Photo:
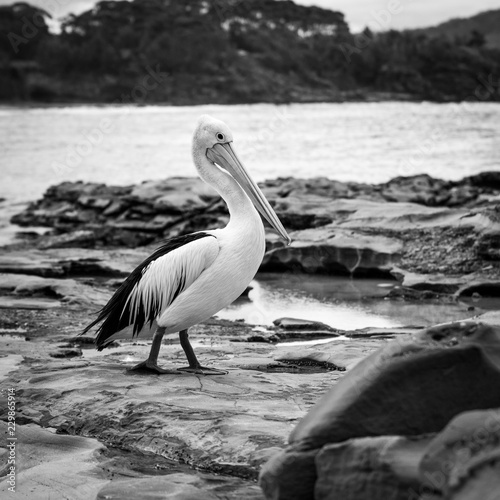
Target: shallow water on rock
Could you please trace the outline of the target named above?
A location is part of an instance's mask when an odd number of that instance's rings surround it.
[[[423,326],[468,318],[478,313],[478,311],[468,311],[469,304],[462,302],[441,304],[437,303],[413,303],[384,299],[390,289],[399,284],[395,282],[389,282],[373,279],[352,279],[347,277],[295,274],[282,274],[260,273],[251,284],[252,288],[248,298],[241,298],[230,306],[219,312],[217,316],[224,319],[235,320],[241,319],[252,324],[271,325],[274,320],[284,316],[317,321],[342,330],[351,330],[369,327],[385,328],[412,325]]]

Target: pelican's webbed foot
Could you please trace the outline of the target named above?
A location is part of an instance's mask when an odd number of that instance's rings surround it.
[[[158,364],[148,359],[148,360],[142,362],[128,369],[128,371],[137,371],[150,372],[158,374],[178,374],[178,372],[174,370],[164,369],[158,366]]]
[[[201,366],[192,366],[180,368],[177,369],[178,371],[183,372],[192,373],[198,375],[224,375],[228,374],[228,371],[213,368],[205,367]]]

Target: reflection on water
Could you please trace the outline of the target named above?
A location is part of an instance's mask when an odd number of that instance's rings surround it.
[[[319,321],[339,329],[350,330],[368,327],[424,326],[467,318],[478,313],[467,311],[467,303],[447,304],[409,303],[382,299],[394,284],[371,279],[352,279],[343,277],[295,274],[281,274],[261,273],[252,283],[253,289],[249,295],[249,299],[240,299],[217,315],[222,318],[234,320],[243,319],[248,323],[264,325],[271,325],[273,320],[284,316]]]

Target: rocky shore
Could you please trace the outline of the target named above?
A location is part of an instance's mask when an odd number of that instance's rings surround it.
[[[277,318],[273,327],[212,319],[192,329],[193,344],[203,361],[229,371],[228,376],[151,376],[128,372],[127,368],[148,355],[148,338],[120,342],[100,354],[93,349],[92,338],[77,336],[131,269],[164,237],[224,225],[228,216],[218,195],[197,179],[178,178],[124,187],[67,182],[54,187],[12,220],[23,227],[21,239],[0,251],[1,425],[6,433],[6,389],[15,388],[19,459],[17,493],[20,498],[133,499],[147,498],[238,499],[346,498],[351,499],[488,499],[488,491],[498,491],[499,437],[500,315],[482,309],[479,301],[470,306],[471,321],[427,329],[420,325],[347,331],[313,321]],[[268,248],[261,271],[300,274],[307,273],[390,279],[397,285],[377,300],[419,303],[423,309],[434,302],[449,303],[468,297],[496,300],[500,295],[500,172],[491,172],[453,182],[422,176],[395,179],[383,185],[342,183],[326,179],[276,179],[261,185],[295,242],[287,248],[269,231]],[[184,358],[176,334],[166,337],[161,353],[163,365],[180,366]],[[41,237],[29,231],[31,226],[45,226],[49,231]],[[7,491],[6,469],[0,469],[0,491]],[[480,440],[474,432],[484,428]]]
[[[479,293],[486,286],[490,294],[497,285],[492,281],[500,279],[500,172],[487,172],[455,182],[434,179],[426,175],[396,178],[384,184],[374,185],[338,182],[324,178],[304,179],[289,178],[266,181],[260,185],[295,241],[289,248],[268,231],[268,249],[261,271],[333,274],[401,279],[415,289],[447,293],[452,292],[469,293],[466,284],[473,283]],[[37,240],[35,246],[41,250],[72,247],[96,249],[114,247],[136,248],[156,244],[163,238],[227,224],[228,216],[225,205],[215,191],[197,178],[171,178],[163,181],[145,182],[139,185],[122,187],[66,182],[50,188],[42,199],[33,203],[23,212],[13,217],[12,221],[21,226],[45,226],[52,229],[49,235]]]

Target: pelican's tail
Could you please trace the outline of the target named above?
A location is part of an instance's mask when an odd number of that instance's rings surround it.
[[[81,335],[85,334],[93,327],[102,322],[97,331],[97,335],[95,339],[96,348],[100,351],[112,342],[111,337],[118,332],[126,327],[130,326],[130,313],[129,296],[135,285],[135,281],[132,273],[119,288],[105,306],[100,310],[97,318],[92,322],[82,331]],[[137,318],[133,334],[136,335],[144,325],[144,316]]]

